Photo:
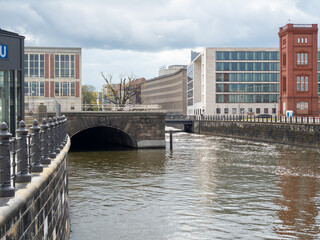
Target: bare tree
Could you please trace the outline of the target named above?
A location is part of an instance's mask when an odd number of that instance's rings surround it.
[[[105,81],[107,90],[105,94],[107,100],[111,103],[116,104],[122,107],[129,103],[137,93],[136,88],[136,82],[134,77],[132,76],[120,76],[120,83],[114,84],[112,82],[112,75],[107,75],[107,76],[102,73],[101,74]]]

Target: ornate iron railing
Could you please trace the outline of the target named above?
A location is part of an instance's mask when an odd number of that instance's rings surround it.
[[[4,121],[0,125],[0,197],[13,197],[15,194],[16,183],[25,183],[30,182],[32,177],[31,172],[42,172],[45,165],[49,165],[52,159],[56,157],[67,143],[67,118],[63,116],[47,120],[43,119],[40,127],[37,120],[34,120],[31,127],[28,130],[24,121],[20,121],[18,128],[16,131],[16,137],[12,137],[12,134],[8,132],[8,126]]]

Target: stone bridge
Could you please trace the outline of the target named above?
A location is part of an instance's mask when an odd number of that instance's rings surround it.
[[[78,146],[78,148],[87,147],[103,146],[115,144],[135,148],[165,148],[165,113],[160,112],[130,111],[97,112],[91,111],[84,111],[82,112],[63,113],[67,118],[68,128],[67,132],[71,139],[73,145]]]

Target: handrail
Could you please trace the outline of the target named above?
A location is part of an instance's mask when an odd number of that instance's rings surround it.
[[[267,123],[280,123],[301,124],[316,124],[320,125],[320,117],[318,117],[312,116],[313,117],[306,116],[308,117],[298,116],[290,117],[282,116],[278,117],[277,115],[261,116],[263,117],[256,116],[234,115],[203,115],[201,116],[197,115],[195,116],[188,116],[188,119],[192,119],[200,121],[227,121],[240,122]]]

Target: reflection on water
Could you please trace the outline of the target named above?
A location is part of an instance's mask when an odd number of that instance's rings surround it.
[[[69,189],[71,208],[72,240],[91,239],[293,239],[319,239],[319,152],[315,149],[310,149],[281,145],[277,145],[182,133],[174,133],[174,150],[146,150],[95,152],[73,152],[69,154]]]
[[[300,239],[318,239],[319,235],[319,222],[317,221],[319,209],[318,197],[319,183],[318,178],[319,174],[318,163],[317,161],[307,161],[315,157],[306,150],[301,150],[304,152],[299,156],[299,155],[294,156],[286,151],[282,151],[281,155],[278,159],[278,171],[280,175],[280,181],[278,184],[281,190],[281,195],[275,198],[275,202],[280,208],[276,214],[281,222],[278,226],[275,226],[274,231],[280,235],[280,236],[289,238],[293,236],[297,237]]]

